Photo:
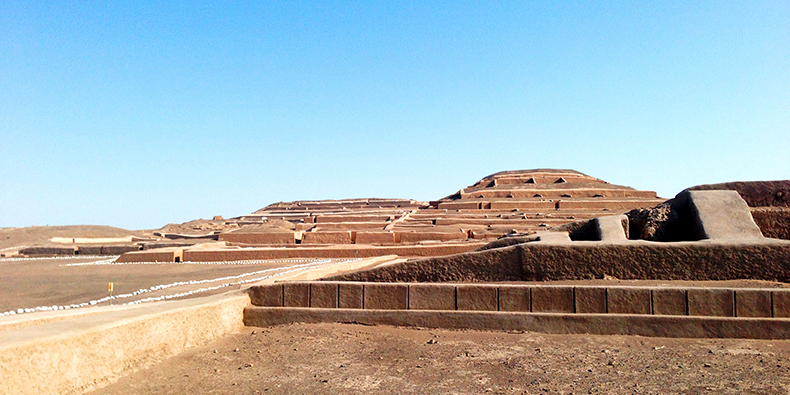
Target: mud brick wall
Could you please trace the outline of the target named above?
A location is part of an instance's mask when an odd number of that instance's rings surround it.
[[[693,288],[659,287],[519,285],[469,284],[382,283],[315,281],[311,282],[286,282],[252,287],[248,290],[253,305],[263,307],[335,308],[348,309],[393,310],[491,311],[576,314],[678,315],[689,316],[767,318],[790,318],[790,289]]]
[[[356,234],[355,244],[390,244],[395,243],[395,236],[394,232],[378,232],[358,231]]]
[[[74,255],[77,247],[29,247],[29,248],[20,249],[19,253],[26,255]]]
[[[721,244],[705,243],[663,243],[601,244],[593,242],[576,242],[571,245],[542,245],[530,243],[517,246],[521,257],[524,280],[594,279],[607,275],[622,279],[705,280],[757,279],[786,282],[790,280],[790,243]]]
[[[302,244],[351,244],[353,240],[352,237],[352,232],[348,231],[327,231],[323,232],[305,232],[302,236]]]
[[[578,241],[567,244],[548,244],[532,242],[456,255],[415,260],[396,265],[359,271],[336,276],[329,279],[344,281],[407,282],[479,282],[502,281],[539,281],[601,278],[605,275],[623,279],[707,280],[756,279],[790,282],[790,242],[766,242],[746,244],[699,242],[660,243],[654,242],[630,242],[626,244]]]
[[[219,241],[224,241],[248,244],[295,244],[295,237],[294,232],[230,232],[228,233],[223,233],[219,235]]]
[[[782,207],[760,207],[758,208],[751,208],[751,214],[755,222],[760,229],[764,237],[790,240],[790,208]]]
[[[464,240],[468,238],[468,234],[463,232],[396,232],[395,238],[398,243],[415,243],[420,241],[435,240],[447,241],[448,240]]]

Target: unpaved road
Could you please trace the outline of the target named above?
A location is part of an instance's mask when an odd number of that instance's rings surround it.
[[[188,351],[146,370],[140,371],[96,392],[100,394],[315,394],[389,394],[402,393],[425,394],[455,394],[624,393],[647,394],[687,393],[734,394],[787,394],[790,387],[790,341],[717,340],[652,338],[625,336],[562,335],[417,329],[345,324],[293,324],[268,328],[244,328],[207,346]]]

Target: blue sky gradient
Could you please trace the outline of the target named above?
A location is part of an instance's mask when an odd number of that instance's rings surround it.
[[[790,1],[550,2],[273,2],[59,2],[3,1],[0,10],[0,226],[100,224],[139,229],[219,215],[237,217],[276,201],[360,197],[441,198],[496,171],[544,167],[571,168],[613,183],[656,191],[667,198],[688,186],[719,181],[790,179]]]

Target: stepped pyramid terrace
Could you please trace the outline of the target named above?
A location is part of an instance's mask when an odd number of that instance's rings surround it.
[[[387,372],[390,359],[401,358],[401,349],[415,346],[415,377],[424,375],[422,356],[451,345],[454,349],[432,361],[456,368],[459,359],[477,364],[479,353],[501,353],[487,348],[492,340],[448,342],[449,330],[464,329],[474,339],[489,330],[496,340],[506,330],[515,357],[523,356],[525,338],[536,353],[522,359],[521,366],[530,365],[545,350],[546,336],[562,336],[587,344],[592,335],[611,345],[605,349],[635,349],[630,358],[641,362],[629,371],[642,377],[644,363],[654,364],[653,355],[696,345],[706,351],[686,357],[684,366],[711,357],[724,341],[741,351],[746,340],[763,354],[734,354],[744,358],[772,356],[771,364],[779,369],[790,348],[790,181],[738,182],[690,187],[667,201],[654,193],[617,185],[572,170],[538,169],[495,173],[441,199],[430,201],[376,198],[279,202],[242,216],[166,225],[157,231],[55,227],[37,238],[51,244],[29,244],[12,257],[0,258],[6,280],[0,300],[0,377],[0,393],[72,393],[108,385],[108,394],[117,392],[113,382],[125,375],[136,394],[138,371],[181,353],[180,357],[204,346],[192,363],[207,365],[203,383],[258,383],[260,367],[278,369],[284,357],[292,362],[279,377],[295,377],[293,365],[311,363],[303,383],[320,393],[329,379],[318,380],[315,367],[341,365],[332,377],[358,366]],[[733,356],[719,353],[722,375],[731,374]],[[493,358],[500,375],[511,371],[510,359]],[[394,325],[416,339],[397,340],[390,335]],[[357,335],[342,347],[330,343],[354,331]],[[392,345],[388,355],[370,360],[372,343],[377,353]],[[190,387],[196,376],[167,373],[167,381],[183,376]],[[596,346],[587,356],[614,357]],[[657,345],[643,351],[645,338]],[[738,366],[752,366],[757,362],[749,358]],[[619,359],[603,366],[620,368]],[[306,334],[294,341],[294,332]],[[240,362],[228,370],[228,361]]]
[[[121,261],[182,260],[192,261],[310,257],[367,257],[384,255],[413,256],[438,256],[470,251],[480,247],[488,240],[511,234],[530,234],[553,227],[606,214],[619,214],[635,208],[649,208],[663,201],[652,191],[642,191],[610,183],[572,170],[537,169],[495,173],[456,193],[435,201],[421,202],[409,199],[383,199],[379,198],[282,202],[272,204],[252,213],[225,221],[232,229],[211,235],[218,243],[193,247],[175,246],[168,249],[155,249],[124,254]]]

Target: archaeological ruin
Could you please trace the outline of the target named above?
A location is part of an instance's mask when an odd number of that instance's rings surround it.
[[[495,173],[443,198],[431,202],[380,198],[279,202],[246,215],[169,225],[151,234],[93,244],[79,238],[22,248],[18,254],[31,257],[120,255],[111,264],[228,264],[291,262],[281,273],[238,285],[237,290],[200,299],[177,300],[131,309],[114,308],[93,318],[88,315],[37,321],[35,335],[18,329],[19,321],[0,323],[0,362],[14,360],[15,368],[35,372],[0,385],[0,390],[14,390],[45,379],[46,371],[68,372],[61,377],[46,377],[50,386],[66,393],[127,373],[143,363],[152,363],[243,326],[263,327],[292,323],[347,323],[432,328],[526,331],[561,334],[585,334],[702,338],[790,339],[790,191],[790,180],[729,183],[691,187],[666,200],[655,193],[613,184],[572,170],[537,169]],[[46,347],[72,351],[80,358],[49,358]],[[120,358],[129,367],[115,370],[95,367]],[[106,345],[100,351],[85,346],[97,341]],[[160,335],[154,340],[148,335],[152,330]]]

